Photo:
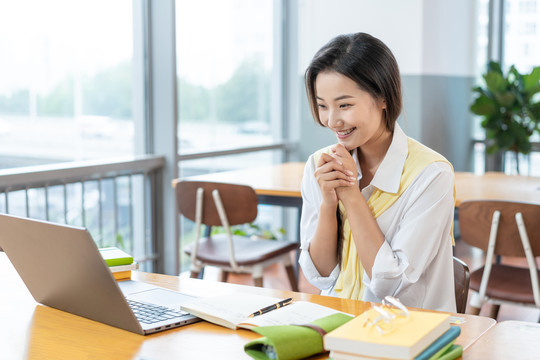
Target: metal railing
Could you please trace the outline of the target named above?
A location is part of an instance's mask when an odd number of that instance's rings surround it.
[[[0,212],[88,228],[98,246],[118,246],[131,253],[144,270],[152,271],[157,264],[158,258],[156,251],[160,241],[154,234],[156,208],[162,205],[162,195],[155,193],[166,160],[159,156],[139,156],[135,157],[107,160],[71,162],[0,170]]]

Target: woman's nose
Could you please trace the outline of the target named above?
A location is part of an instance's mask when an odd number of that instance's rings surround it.
[[[340,117],[338,112],[336,111],[329,111],[328,114],[328,126],[331,128],[335,128],[340,126],[344,123],[343,122]]]

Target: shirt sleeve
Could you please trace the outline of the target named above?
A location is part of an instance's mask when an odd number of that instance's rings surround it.
[[[419,297],[423,295],[418,286],[413,286],[422,276],[426,276],[425,271],[436,258],[442,246],[451,247],[451,237],[450,233],[454,215],[454,177],[452,169],[447,163],[436,162],[429,165],[421,172],[417,178],[402,195],[406,197],[400,205],[405,207],[400,213],[401,219],[391,219],[391,221],[400,221],[394,234],[385,234],[385,241],[377,253],[372,270],[371,280],[366,275],[363,280],[372,294],[381,299],[386,295]]]
[[[305,167],[301,185],[301,189],[303,202],[300,226],[301,250],[299,260],[299,264],[308,282],[325,292],[331,292],[339,274],[339,266],[336,266],[332,272],[328,277],[321,276],[313,263],[309,250],[309,246],[317,227],[318,222],[320,205],[322,201],[322,194],[314,176],[315,166],[313,156],[310,156]]]

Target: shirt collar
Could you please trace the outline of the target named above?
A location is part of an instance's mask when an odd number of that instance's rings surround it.
[[[404,165],[408,152],[408,146],[407,137],[397,122],[396,122],[391,143],[384,158],[376,172],[370,184],[371,185],[385,192],[392,193],[398,193],[399,188]],[[356,151],[355,150],[353,157],[357,165],[359,177],[361,179],[361,169],[360,169]]]

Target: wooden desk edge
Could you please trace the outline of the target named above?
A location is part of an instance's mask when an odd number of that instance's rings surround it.
[[[166,275],[159,275],[137,271],[133,271],[133,279],[145,282],[149,282],[153,284],[189,294],[204,296],[204,292],[209,296],[217,295],[221,293],[244,292],[279,297],[291,297],[297,301],[308,301],[316,303],[357,316],[371,307],[371,303],[314,294],[295,292],[288,290],[280,290],[213,281],[188,278],[181,278],[176,276]],[[486,317],[468,314],[449,313],[452,317],[464,318],[467,325],[461,326],[462,332],[458,338],[457,344],[462,345],[464,351],[472,345],[482,336],[497,323],[493,318]],[[212,291],[208,292],[208,283],[212,283]],[[472,319],[476,320],[474,324],[470,324]],[[423,311],[429,311],[431,310],[417,309]]]

